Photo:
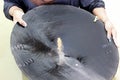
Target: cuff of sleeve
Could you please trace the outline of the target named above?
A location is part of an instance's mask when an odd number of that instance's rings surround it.
[[[99,3],[97,0],[93,2],[89,5],[89,10],[92,14],[93,9],[96,8],[102,7],[105,8],[105,3],[103,1],[99,1]]]
[[[3,11],[6,17],[7,18],[11,20],[13,20],[13,18],[9,13],[9,9],[13,6],[18,6],[16,4],[8,2],[4,2],[4,10]]]

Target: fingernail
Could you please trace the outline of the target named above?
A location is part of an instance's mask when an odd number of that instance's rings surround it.
[[[24,27],[27,27],[27,24],[24,24]]]
[[[96,15],[93,22],[96,22],[98,19],[98,17]]]

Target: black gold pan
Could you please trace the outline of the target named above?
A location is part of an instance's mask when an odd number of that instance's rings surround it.
[[[74,6],[62,5],[44,5],[39,7],[35,8],[28,12],[23,16],[23,19],[27,22],[28,26],[24,28],[25,27],[23,27],[17,23],[13,29],[11,36],[11,49],[14,56],[16,62],[18,66],[25,75],[31,80],[112,80],[112,79],[115,74],[117,70],[118,64],[118,51],[113,41],[109,42],[106,36],[106,32],[104,28],[104,24],[94,16],[90,13],[79,8],[73,7]]]

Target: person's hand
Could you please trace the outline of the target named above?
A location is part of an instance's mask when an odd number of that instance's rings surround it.
[[[28,26],[27,25],[27,24],[22,18],[22,17],[24,14],[25,13],[19,10],[15,10],[13,13],[13,22],[16,23],[18,22],[20,24],[24,27]]]
[[[114,26],[111,22],[112,21],[108,20],[104,22],[106,31],[107,31],[107,37],[110,42],[111,40],[111,36],[113,38],[114,42],[115,43],[117,47],[119,47],[117,39],[117,32]]]

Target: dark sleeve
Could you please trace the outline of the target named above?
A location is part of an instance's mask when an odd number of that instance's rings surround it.
[[[21,8],[20,3],[18,0],[4,0],[4,7],[3,11],[6,17],[11,20],[13,19],[11,15],[10,17],[9,10],[12,6],[17,6]]]
[[[80,7],[92,13],[93,9],[98,7],[102,7],[105,8],[105,4],[103,0],[80,0]]]

